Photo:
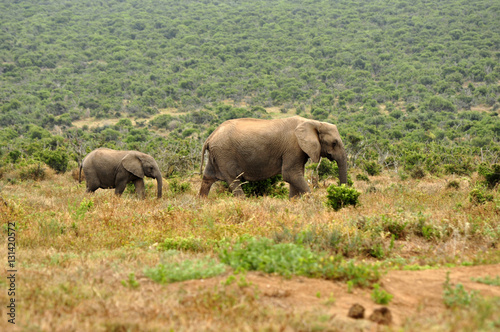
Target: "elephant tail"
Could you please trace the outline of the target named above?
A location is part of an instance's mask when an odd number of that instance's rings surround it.
[[[82,176],[81,178],[82,170],[83,160],[80,164],[79,169],[78,180],[80,184],[82,181]]]
[[[208,148],[208,139],[207,139],[204,144],[202,150],[201,160],[200,167],[200,174],[203,174],[203,168],[204,162],[205,152]]]

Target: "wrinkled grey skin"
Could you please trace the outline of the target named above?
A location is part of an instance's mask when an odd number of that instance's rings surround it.
[[[252,119],[248,118],[230,120],[223,123],[206,139],[202,151],[202,163],[199,171],[203,172],[203,166],[205,150],[209,152],[208,162],[203,175],[202,183],[199,195],[203,197],[207,196],[213,183],[219,180],[227,182],[236,197],[245,195],[240,186],[241,181],[257,181],[266,179],[281,173],[284,180],[290,184],[290,198],[310,191],[304,176],[304,167],[309,157],[314,162],[318,163],[321,157],[326,157],[331,161],[335,160],[338,164],[341,183],[347,183],[347,162],[344,146],[336,126],[328,123],[311,120],[296,116],[290,118],[270,120]]]
[[[115,188],[115,194],[121,195],[126,188],[127,183],[134,182],[136,192],[142,200],[145,196],[144,176],[157,179],[157,197],[162,198],[162,177],[158,166],[154,158],[147,154],[136,151],[119,151],[106,148],[99,148],[89,153],[81,163],[79,177],[81,182],[81,174],[82,168],[85,175],[86,181],[86,192],[93,192],[99,188],[106,189]]]

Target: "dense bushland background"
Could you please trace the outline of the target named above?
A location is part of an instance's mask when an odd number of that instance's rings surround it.
[[[202,141],[223,120],[240,117],[264,118],[297,114],[338,124],[348,150],[350,166],[362,167],[369,163],[419,176],[429,173],[471,174],[480,162],[498,162],[500,130],[499,4],[491,1],[380,1],[172,1],[168,0],[68,1],[46,1],[42,2],[18,1],[0,3],[0,168],[9,170],[16,165],[46,163],[60,173],[74,167],[89,150],[100,146],[142,150],[157,158],[166,176],[183,175],[197,168]]]

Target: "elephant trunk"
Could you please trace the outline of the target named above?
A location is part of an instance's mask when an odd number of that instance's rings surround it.
[[[162,197],[162,178],[161,173],[156,177],[157,183],[157,197],[160,198]]]
[[[340,158],[336,160],[338,166],[339,172],[339,179],[341,184],[347,184],[347,158],[345,154],[345,152]]]

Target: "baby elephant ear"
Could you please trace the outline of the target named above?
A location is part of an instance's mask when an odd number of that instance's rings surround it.
[[[131,173],[140,178],[144,178],[143,166],[142,168],[142,163],[137,156],[134,155],[129,153],[121,161],[124,168]]]
[[[318,163],[320,159],[321,146],[319,140],[317,127],[318,125],[316,121],[307,121],[297,126],[295,130],[295,134],[298,140],[298,143],[301,149],[311,158],[313,162]]]

